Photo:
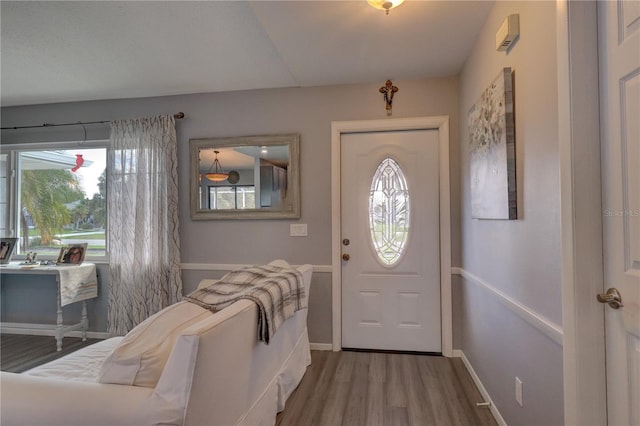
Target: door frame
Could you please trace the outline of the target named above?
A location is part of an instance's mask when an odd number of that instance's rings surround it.
[[[450,164],[449,159],[449,116],[435,116],[431,117],[398,118],[373,120],[333,121],[331,127],[331,179],[332,225],[332,343],[333,351],[341,351],[342,323],[341,222],[341,139],[342,133],[416,130],[437,130],[439,141],[439,178],[440,240],[441,331],[442,354],[447,357],[453,356],[452,316],[451,274]]]
[[[601,151],[598,54],[598,33],[597,2],[581,2],[566,0],[556,0],[556,16],[559,148],[562,260],[563,352],[564,411],[564,424],[607,425],[604,317],[604,305],[597,303],[594,296],[604,290],[604,272],[602,230],[601,171]]]

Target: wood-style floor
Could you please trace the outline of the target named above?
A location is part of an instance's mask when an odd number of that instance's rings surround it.
[[[451,425],[497,425],[488,407],[477,407],[476,403],[484,401],[460,359],[423,355],[344,351],[340,352],[312,351],[312,363],[299,386],[286,403],[285,410],[277,416],[276,425],[306,426],[317,425],[337,426],[342,425],[354,426]]]
[[[5,371],[19,373],[53,360],[75,351],[83,347],[101,341],[98,339],[88,339],[84,343],[81,338],[67,337],[63,338],[62,351],[56,352],[56,341],[54,337],[50,336],[39,336],[12,334],[0,334],[0,371]]]
[[[411,425],[420,426],[435,425],[439,426],[466,425],[482,426],[497,425],[488,408],[475,406],[482,398],[460,359],[435,356],[406,354],[344,351],[340,352],[312,351],[312,361],[301,383],[288,400],[284,411],[277,415],[276,426],[359,426],[396,426]],[[100,340],[93,339],[83,342],[78,338],[64,338],[62,351],[57,353],[54,337],[1,334],[0,342],[0,371],[21,372],[57,358]]]

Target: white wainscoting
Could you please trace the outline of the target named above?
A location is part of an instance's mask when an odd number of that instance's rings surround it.
[[[532,326],[550,338],[559,345],[563,346],[563,331],[562,327],[554,323],[548,319],[518,302],[478,277],[462,268],[454,267],[451,270],[452,275],[459,275],[463,277],[471,283],[486,291],[497,299],[501,303]]]

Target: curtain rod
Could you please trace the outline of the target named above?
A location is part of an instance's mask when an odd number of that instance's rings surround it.
[[[62,123],[60,124],[44,123],[41,125],[21,126],[5,127],[1,127],[0,130],[14,130],[34,128],[47,127],[69,126],[78,125],[102,124],[106,123],[110,123],[112,121],[101,121],[81,122],[80,121],[73,123]],[[179,112],[173,115],[175,119],[181,119],[185,117],[185,115],[183,112]]]

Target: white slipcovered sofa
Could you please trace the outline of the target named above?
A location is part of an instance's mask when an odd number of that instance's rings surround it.
[[[307,309],[299,310],[278,329],[268,345],[257,339],[257,306],[251,301],[241,300],[218,312],[198,317],[177,335],[164,365],[159,367],[157,383],[153,386],[101,383],[97,377],[106,372],[103,365],[126,336],[108,339],[21,374],[3,372],[0,376],[0,422],[3,426],[26,425],[96,426],[101,425],[225,425],[274,425],[277,412],[283,409],[287,398],[298,385],[311,361],[306,323]],[[306,293],[308,298],[312,271],[310,264],[296,268],[303,274]],[[124,359],[124,377],[130,368],[139,368],[145,360]],[[151,365],[147,371],[137,375],[152,377],[155,366]],[[161,319],[169,315],[170,307],[158,314]],[[271,264],[286,265],[285,261],[275,261]],[[185,308],[175,304],[173,312]]]

